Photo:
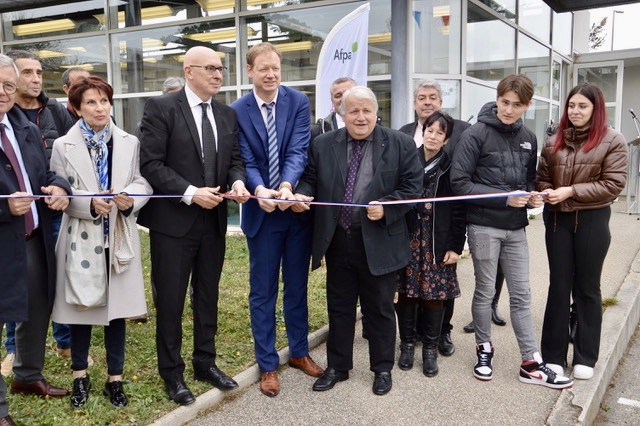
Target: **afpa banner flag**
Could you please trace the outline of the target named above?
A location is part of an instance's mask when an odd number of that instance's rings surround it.
[[[332,106],[330,94],[330,87],[332,82],[341,77],[351,77],[360,85],[366,86],[367,82],[368,40],[369,3],[365,3],[339,21],[328,34],[319,55],[316,79],[316,119],[323,118],[332,111]]]

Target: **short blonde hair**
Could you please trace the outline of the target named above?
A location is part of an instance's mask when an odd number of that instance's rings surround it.
[[[282,59],[282,54],[280,50],[274,45],[268,42],[265,42],[252,46],[249,50],[246,55],[246,59],[247,63],[252,68],[256,58],[259,54],[269,53],[276,53],[281,61]]]

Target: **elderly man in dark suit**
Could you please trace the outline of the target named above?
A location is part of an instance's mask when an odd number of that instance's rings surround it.
[[[219,92],[225,70],[217,53],[208,47],[198,46],[187,50],[184,61],[185,88],[179,91],[151,98],[147,102],[141,124],[141,172],[157,194],[179,194],[181,198],[156,198],[149,201],[139,216],[139,223],[149,228],[153,281],[156,291],[157,324],[156,335],[159,373],[164,380],[168,395],[176,404],[187,405],[193,403],[195,398],[184,382],[185,364],[180,354],[182,342],[182,316],[187,287],[190,280],[193,289],[194,347],[192,363],[196,380],[205,381],[222,390],[230,390],[238,387],[237,383],[216,366],[215,336],[217,329],[218,287],[225,254],[225,237],[227,226],[227,204],[223,195],[230,187],[239,202],[246,202],[245,174],[238,144],[235,111],[211,98]]]
[[[313,391],[330,390],[337,382],[347,380],[353,365],[353,344],[358,296],[367,322],[369,338],[370,368],[375,374],[373,393],[384,396],[392,387],[391,370],[394,364],[396,321],[393,302],[398,270],[406,265],[410,258],[409,236],[404,214],[411,208],[411,204],[383,205],[378,202],[417,198],[421,194],[422,170],[413,141],[402,133],[376,125],[377,99],[370,89],[358,85],[344,93],[340,111],[345,123],[344,129],[318,136],[311,144],[308,165],[296,189],[296,199],[303,201],[322,201],[369,204],[367,208],[342,206],[323,206],[315,208],[312,256],[312,268],[319,268],[322,257],[326,255],[327,277],[327,300],[330,326],[327,348],[328,365],[324,374],[313,384]],[[292,208],[296,211],[306,210],[310,206],[297,202]]]
[[[0,268],[3,276],[0,282],[0,322],[17,321],[16,338],[16,359],[13,370],[15,375],[11,385],[12,393],[30,393],[45,397],[61,397],[69,394],[67,390],[50,385],[42,375],[44,363],[47,331],[55,292],[55,267],[52,232],[51,211],[62,211],[69,203],[68,198],[33,198],[28,194],[66,195],[71,192],[68,183],[62,178],[49,171],[38,127],[28,121],[24,114],[14,107],[17,85],[18,71],[11,58],[0,54],[0,193],[26,197],[0,199]],[[0,375],[0,425],[15,425],[9,414],[6,399],[6,384]]]

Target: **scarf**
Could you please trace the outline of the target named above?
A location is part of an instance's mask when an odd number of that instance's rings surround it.
[[[107,143],[111,138],[110,125],[106,125],[104,128],[97,132],[90,127],[82,117],[79,121],[80,127],[83,137],[85,143],[90,152],[91,157],[94,163],[94,168],[101,192],[102,191],[109,189],[108,162],[108,152]]]

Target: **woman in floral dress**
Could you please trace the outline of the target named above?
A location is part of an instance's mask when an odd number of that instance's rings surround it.
[[[462,203],[445,201],[434,203],[420,203],[407,214],[411,235],[412,260],[399,274],[397,311],[401,342],[401,354],[397,366],[406,371],[412,368],[416,341],[416,311],[418,304],[424,309],[421,317],[423,336],[422,340],[423,372],[425,376],[432,377],[438,373],[437,358],[437,348],[444,314],[443,301],[460,296],[456,270],[457,261],[463,249],[465,240],[465,215]],[[424,167],[424,180],[422,197],[427,198],[452,196],[449,180],[450,159],[443,149],[452,133],[454,122],[452,117],[438,110],[427,119],[424,129],[424,144],[418,148],[420,158]]]

